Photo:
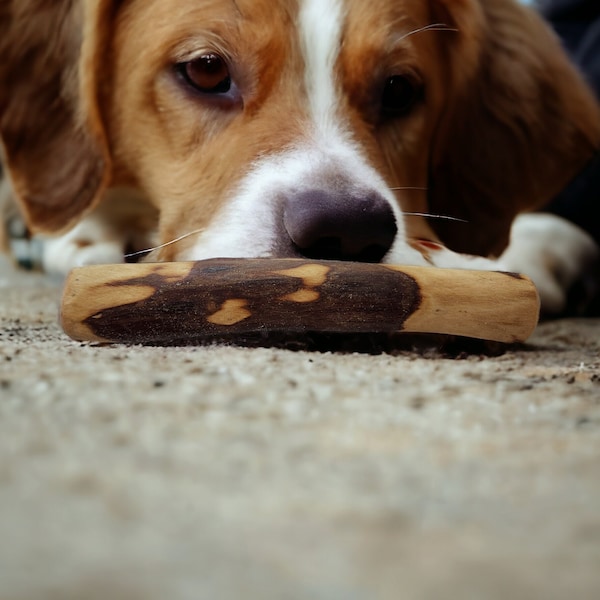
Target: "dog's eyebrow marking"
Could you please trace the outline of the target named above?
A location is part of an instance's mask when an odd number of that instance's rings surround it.
[[[335,127],[335,114],[338,103],[336,86],[335,65],[338,56],[342,34],[343,10],[339,0],[303,0],[299,18],[300,32],[305,61],[305,79],[311,113],[316,126],[320,130],[328,130]]]

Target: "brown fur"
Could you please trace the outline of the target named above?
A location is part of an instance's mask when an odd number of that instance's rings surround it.
[[[129,186],[140,189],[159,211],[160,241],[165,242],[191,230],[206,226],[252,161],[294,142],[307,118],[299,43],[291,34],[298,7],[294,0],[189,0],[176,3],[154,0],[0,0],[0,135],[16,195],[32,229],[44,232],[64,230],[95,206],[108,186]],[[356,139],[391,186],[429,187],[429,192],[399,192],[399,202],[405,210],[429,211],[464,218],[468,225],[436,226],[440,236],[451,248],[470,253],[497,253],[506,245],[510,224],[516,213],[544,204],[581,168],[600,144],[600,117],[596,102],[560,49],[556,39],[536,15],[511,0],[350,0],[344,41],[337,66],[345,95],[340,111],[352,122]],[[243,110],[219,111],[191,100],[166,74],[170,64],[181,58],[191,37],[199,33],[223,42],[245,90]],[[426,104],[406,119],[383,123],[373,114],[379,79],[394,70],[413,71],[427,84]],[[447,23],[458,32],[429,32],[397,40],[396,25],[407,31],[433,23]],[[419,237],[429,229],[422,223],[410,220],[409,237]],[[178,256],[172,247],[158,255],[164,260]]]

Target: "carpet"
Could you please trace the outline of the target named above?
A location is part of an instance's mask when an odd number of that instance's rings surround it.
[[[600,596],[600,319],[569,319],[542,323],[527,345],[484,351],[409,344],[388,352],[316,351],[212,345],[197,347],[98,346],[73,342],[63,335],[57,320],[60,284],[41,275],[17,272],[5,261],[0,267],[0,599],[212,600],[242,598],[267,600],[458,599],[592,599]]]

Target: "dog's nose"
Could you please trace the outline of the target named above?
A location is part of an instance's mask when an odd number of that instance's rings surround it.
[[[297,194],[287,198],[284,205],[283,220],[286,231],[299,252],[304,256],[315,259],[350,260],[365,262],[379,262],[389,250],[397,233],[397,227],[394,214],[388,201],[377,193],[362,195],[340,195],[317,190]]]

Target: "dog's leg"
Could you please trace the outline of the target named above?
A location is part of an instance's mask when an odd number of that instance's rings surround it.
[[[64,275],[73,267],[94,264],[121,263],[124,259],[126,240],[107,208],[103,207],[93,212],[66,234],[55,237],[31,236],[13,198],[11,187],[7,178],[0,181],[0,211],[2,222],[0,237],[1,248],[9,253],[17,264],[27,269],[41,269],[51,274]]]
[[[502,268],[523,273],[529,276],[535,283],[541,298],[543,312],[549,315],[557,315],[569,310],[585,309],[586,305],[598,291],[598,281],[594,274],[600,260],[600,249],[591,236],[577,226],[562,218],[548,213],[532,213],[519,216],[512,225],[510,244],[498,261]],[[578,307],[568,307],[570,292],[576,284],[578,288]]]
[[[110,222],[101,215],[92,213],[67,233],[59,237],[42,239],[42,266],[45,272],[57,275],[64,275],[74,267],[95,264],[101,264],[120,263],[124,262],[126,240],[112,227]]]
[[[157,221],[155,213],[144,200],[128,190],[111,190],[107,195],[99,207],[86,217],[67,233],[55,238],[42,238],[42,266],[45,271],[53,274],[64,275],[74,267],[95,264],[108,264],[125,262],[125,252],[145,249],[154,243],[154,229]]]

